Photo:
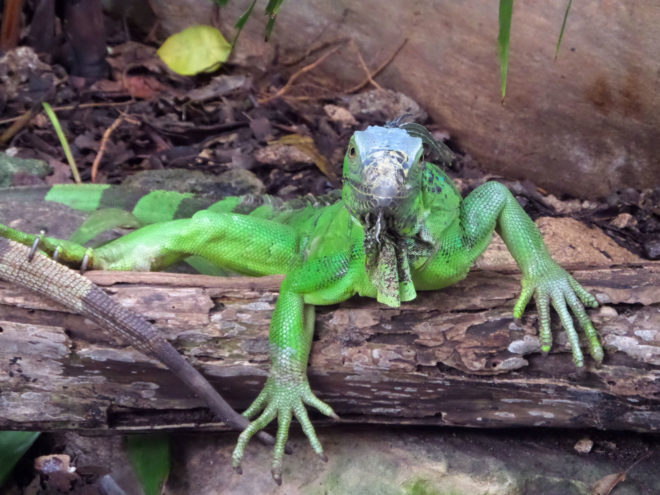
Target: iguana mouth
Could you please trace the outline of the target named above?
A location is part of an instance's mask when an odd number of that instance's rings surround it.
[[[409,195],[386,194],[376,194],[373,190],[363,186],[360,182],[349,178],[343,181],[347,183],[352,187],[354,191],[364,196],[369,198],[386,199],[394,199],[392,200],[403,199]]]

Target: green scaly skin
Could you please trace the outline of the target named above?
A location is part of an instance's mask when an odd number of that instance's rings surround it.
[[[317,398],[308,385],[306,370],[312,340],[315,305],[336,304],[356,294],[375,298],[391,307],[416,297],[416,291],[441,289],[465,277],[471,266],[488,245],[494,231],[499,232],[522,271],[522,293],[514,309],[514,316],[519,319],[531,298],[535,297],[540,323],[540,338],[543,352],[551,350],[550,305],[555,308],[566,331],[576,366],[583,367],[584,360],[570,311],[574,314],[587,337],[590,354],[600,364],[604,353],[584,306],[597,307],[596,300],[551,258],[534,223],[504,186],[495,182],[484,183],[463,200],[449,177],[438,167],[422,159],[424,136],[400,127],[371,127],[352,136],[345,155],[341,198],[326,198],[317,204],[300,200],[286,204],[273,199],[227,198],[185,218],[150,224],[92,251],[82,246],[44,237],[40,247],[50,254],[59,246],[59,260],[71,264],[79,263],[87,252],[90,268],[110,270],[157,270],[192,255],[203,257],[216,265],[249,275],[286,274],[270,325],[271,371],[263,391],[243,415],[254,420],[240,435],[232,460],[238,470],[249,439],[277,417],[278,429],[272,467],[273,476],[279,483],[284,449],[293,415],[299,421],[315,452],[324,458],[323,450],[307,414],[306,405],[313,406],[327,416],[336,417],[331,407]],[[0,235],[31,245],[35,237],[1,226]],[[165,208],[170,215],[188,199],[184,196]]]

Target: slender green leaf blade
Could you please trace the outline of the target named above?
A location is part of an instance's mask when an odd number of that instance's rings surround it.
[[[239,18],[234,27],[238,30],[232,42],[232,45],[235,45],[239,37],[239,36],[252,12],[257,1],[258,0],[253,0],[247,9]]]
[[[160,495],[163,487],[168,477],[170,469],[170,449],[169,436],[162,434],[147,434],[145,435],[136,435],[127,437],[127,442],[128,454],[136,474],[143,488],[145,495]]]
[[[268,41],[272,33],[278,13],[285,0],[269,0],[265,11],[269,18],[266,28],[265,33],[265,40]]]
[[[285,0],[269,0],[265,10],[266,14],[270,16],[276,16],[279,12],[279,11]]]
[[[73,178],[76,183],[80,184],[81,180],[77,166],[77,165],[71,151],[68,141],[57,116],[51,106],[46,102],[42,102],[42,105],[55,130],[68,162],[71,169]]]
[[[267,42],[269,39],[272,33],[275,24],[276,16],[270,16],[265,31],[265,41]]]
[[[40,433],[38,432],[12,431],[0,431],[0,487],[4,484],[16,464],[34,442]]]
[[[504,100],[506,90],[508,71],[510,36],[513,7],[513,0],[500,0],[499,9],[499,24],[498,47],[498,53],[500,62],[501,74],[501,79],[502,83],[501,88],[502,100]]]
[[[572,0],[569,0],[566,8],[565,11],[561,28],[557,43],[555,55],[555,60],[558,56],[558,55],[565,30],[567,19],[570,9],[572,5]]]

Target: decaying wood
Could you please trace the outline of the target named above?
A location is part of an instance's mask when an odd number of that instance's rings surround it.
[[[550,356],[539,354],[535,312],[530,309],[522,322],[513,321],[512,309],[519,290],[519,276],[513,272],[486,270],[472,272],[465,281],[444,290],[420,294],[417,300],[394,309],[360,298],[317,310],[316,335],[309,372],[312,386],[346,421],[496,427],[523,426],[586,427],[660,431],[660,262],[640,265],[573,270],[575,277],[597,296],[602,306],[589,311],[606,347],[606,362],[597,369],[588,356],[586,371],[575,372],[564,334],[555,327],[556,343]],[[207,410],[162,366],[111,338],[93,324],[27,292],[0,282],[0,429],[48,429],[137,430],[184,427],[219,428]],[[228,278],[150,273],[90,272],[89,276],[123,303],[151,318],[236,408],[244,408],[264,384],[268,362],[267,328],[277,295],[280,278]]]

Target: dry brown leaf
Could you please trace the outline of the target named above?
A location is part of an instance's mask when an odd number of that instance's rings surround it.
[[[627,473],[635,467],[635,466],[649,457],[653,454],[653,450],[650,451],[633,462],[625,471],[608,475],[602,478],[594,484],[591,491],[591,495],[609,495],[616,486],[621,482],[625,481]]]
[[[268,143],[269,145],[276,144],[288,145],[296,148],[312,159],[319,170],[335,184],[337,181],[337,175],[326,158],[318,150],[312,138],[310,137],[297,134],[290,134],[279,139]]]
[[[602,478],[594,484],[591,491],[591,495],[609,495],[611,492],[618,484],[626,479],[626,472],[613,473]]]
[[[325,112],[332,121],[348,127],[358,125],[358,122],[350,111],[345,108],[336,105],[328,104],[323,107]]]
[[[128,75],[123,79],[124,87],[133,98],[151,99],[166,90],[166,86],[160,83],[155,77],[139,75],[137,76],[132,76]]]

